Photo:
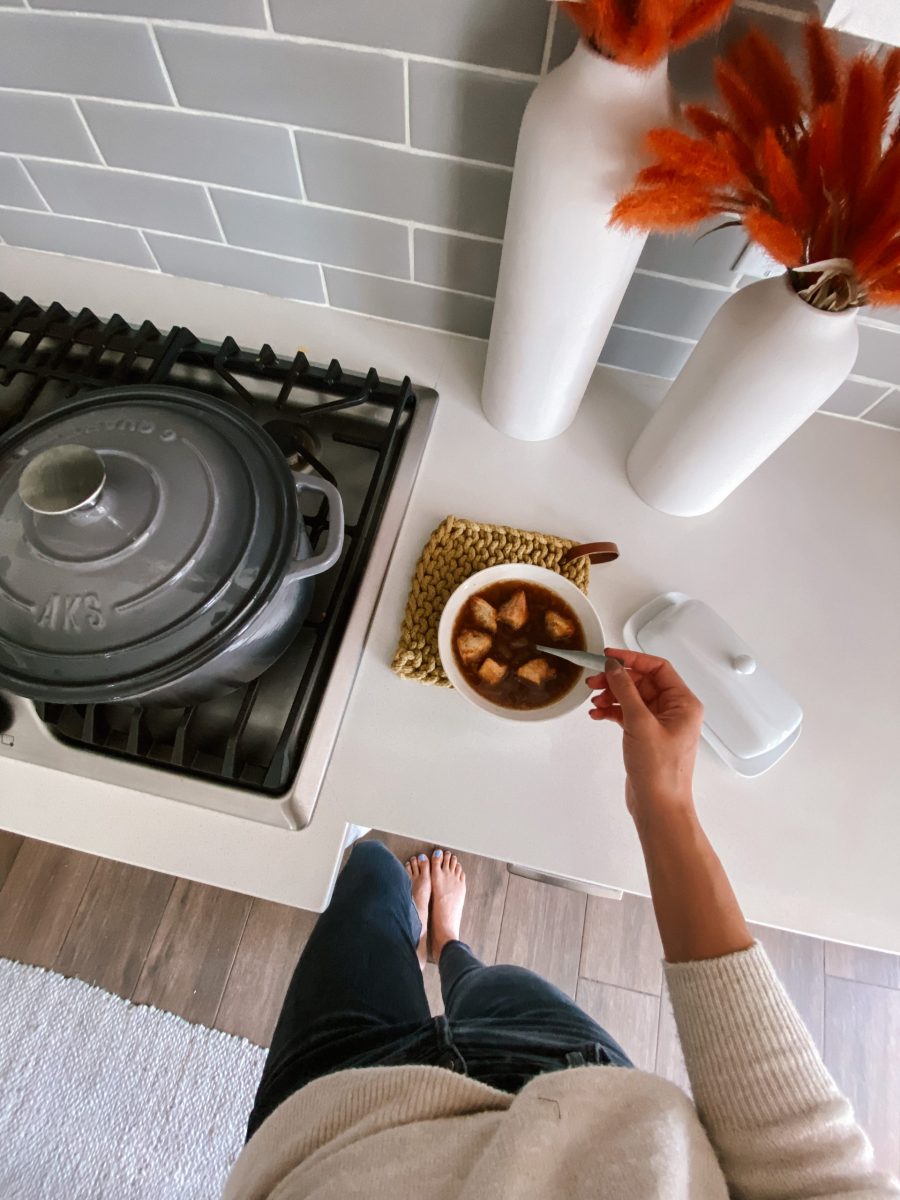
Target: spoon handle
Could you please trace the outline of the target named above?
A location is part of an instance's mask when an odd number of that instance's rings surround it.
[[[577,665],[594,669],[598,672],[605,671],[607,662],[607,656],[600,654],[577,650],[568,650],[550,647],[538,644],[535,649],[540,652],[564,659]]]

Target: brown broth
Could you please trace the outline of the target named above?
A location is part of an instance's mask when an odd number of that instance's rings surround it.
[[[581,624],[572,608],[562,599],[547,588],[522,580],[510,580],[491,584],[465,603],[455,623],[453,633],[453,651],[456,663],[470,686],[483,697],[500,706],[518,710],[540,708],[552,704],[570,691],[583,673],[582,667],[536,651],[536,645],[557,646],[561,649],[585,650],[585,639]],[[525,625],[517,631],[500,621],[487,656],[509,667],[506,677],[496,685],[487,684],[478,674],[479,663],[469,666],[462,661],[457,648],[457,641],[462,632],[470,630],[483,632],[472,616],[472,599],[479,598],[486,600],[497,610],[518,591],[525,591],[528,616]],[[535,657],[545,658],[555,670],[555,676],[540,685],[518,678],[517,668]],[[554,640],[545,627],[545,613],[552,611],[574,623],[575,631],[570,638]]]

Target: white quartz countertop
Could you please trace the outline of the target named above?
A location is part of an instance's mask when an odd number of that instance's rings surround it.
[[[620,561],[593,569],[590,595],[613,645],[632,611],[662,591],[677,590],[702,598],[723,616],[800,701],[806,716],[799,744],[771,772],[756,780],[739,779],[703,746],[696,781],[699,809],[750,920],[885,950],[900,951],[900,770],[894,745],[898,723],[896,675],[900,646],[900,434],[816,415],[714,514],[688,520],[657,514],[634,495],[623,473],[626,451],[667,385],[657,379],[598,369],[574,426],[558,440],[530,445],[505,439],[484,421],[478,405],[483,343],[198,283],[0,247],[3,290],[159,324],[187,324],[199,334],[292,352],[301,343],[313,359],[340,358],[343,364],[435,386],[441,394],[434,430],[383,589],[340,735],[311,826],[301,831],[281,830],[0,757],[0,828],[314,910],[326,905],[349,825],[381,828],[575,879],[646,894],[648,881],[625,804],[618,731],[589,722],[585,709],[556,722],[520,725],[481,713],[452,692],[395,678],[390,668],[413,566],[431,530],[450,514],[620,545]]]

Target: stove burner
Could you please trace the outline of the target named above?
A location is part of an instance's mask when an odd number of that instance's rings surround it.
[[[266,423],[264,427],[282,451],[290,468],[297,474],[320,474],[334,482],[318,460],[322,446],[321,440],[311,429],[301,424],[294,424],[280,419]]]
[[[116,314],[104,322],[86,308],[73,316],[58,302],[44,309],[27,297],[15,302],[0,292],[0,435],[24,419],[44,414],[85,390],[124,384],[166,384],[190,388],[251,411],[277,443],[294,470],[323,476],[340,488],[345,508],[345,547],[338,565],[318,579],[310,615],[294,644],[261,678],[233,694],[186,709],[116,705],[34,705],[40,717],[60,741],[103,754],[229,786],[216,790],[225,810],[284,825],[298,823],[284,798],[298,772],[357,595],[416,411],[423,402],[406,379],[399,383],[381,381],[373,368],[364,376],[345,371],[335,359],[326,367],[311,365],[302,351],[290,359],[278,357],[267,343],[257,352],[241,349],[231,337],[218,344],[201,341],[187,328],[175,326],[165,334],[147,320],[136,329]],[[327,525],[327,507],[310,497],[303,512],[313,550],[320,548]],[[218,808],[220,800],[195,796],[176,781],[162,793]],[[266,797],[279,797],[275,805],[258,803]],[[431,411],[432,396],[421,411]]]

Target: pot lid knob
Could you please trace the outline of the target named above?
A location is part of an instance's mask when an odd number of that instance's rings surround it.
[[[748,654],[739,654],[732,659],[732,666],[737,673],[743,675],[751,675],[757,670],[757,664],[754,658]]]
[[[33,513],[45,515],[60,515],[69,513],[94,503],[99,496],[106,479],[106,471],[101,456],[91,448],[75,444],[65,444],[51,447],[37,454],[25,467],[19,480],[18,495],[24,505]]]

